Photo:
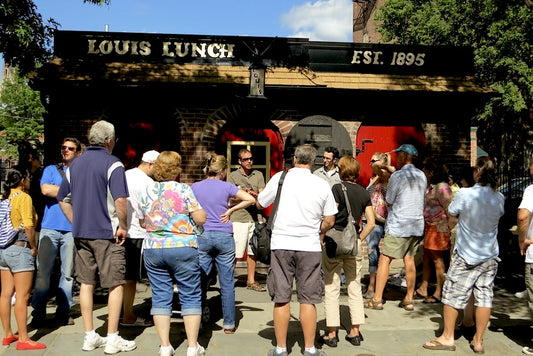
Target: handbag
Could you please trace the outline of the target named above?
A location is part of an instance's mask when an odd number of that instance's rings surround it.
[[[283,181],[288,171],[284,171],[281,176],[278,185],[278,189],[270,217],[267,223],[257,222],[256,221],[254,230],[249,242],[251,248],[258,261],[266,264],[270,264],[271,251],[270,247],[272,230],[272,222],[275,216],[279,202]]]
[[[347,187],[341,182],[342,189],[344,194],[345,202],[348,212],[348,221],[346,227],[341,231],[331,228],[325,235],[324,239],[326,254],[329,258],[342,257],[348,257],[357,255],[358,251],[358,247],[357,240],[359,235],[356,228],[356,223],[353,217],[350,204],[347,193]]]

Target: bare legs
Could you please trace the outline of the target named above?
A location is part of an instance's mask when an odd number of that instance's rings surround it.
[[[445,266],[443,256],[443,251],[435,250],[424,249],[423,254],[423,270],[422,281],[417,291],[420,295],[429,297],[428,293],[428,289],[429,281],[431,276],[432,268],[431,263],[433,262],[435,268],[437,283],[433,296],[438,299],[442,299],[442,290],[444,282]]]
[[[118,332],[118,326],[123,300],[123,284],[109,289],[108,304],[108,334],[112,334]],[[80,289],[80,307],[85,331],[88,332],[94,330],[93,317],[93,295],[95,286],[82,283]]]
[[[29,338],[27,331],[27,305],[33,281],[33,271],[19,272],[14,274],[10,271],[2,270],[0,276],[2,285],[2,289],[0,297],[0,317],[4,331],[4,337],[10,337],[14,334],[11,327],[11,298],[16,291],[16,300],[14,308],[15,318],[17,323],[20,342],[27,342]],[[33,340],[30,344],[34,344]]]
[[[290,317],[290,303],[275,303],[273,315],[276,340],[278,347],[285,348],[287,347],[287,334]],[[300,320],[303,332],[305,348],[310,348],[314,346],[315,341],[317,314],[315,304],[300,304]]]

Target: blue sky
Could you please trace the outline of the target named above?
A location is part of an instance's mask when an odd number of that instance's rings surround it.
[[[98,6],[85,3],[81,0],[33,0],[44,20],[52,18],[61,24],[61,30],[103,31],[107,23],[111,32],[126,32],[223,35],[298,37],[304,37],[316,41],[329,41],[352,42],[352,0],[346,0],[213,0],[112,0],[110,5]],[[0,56],[0,68],[3,61]]]

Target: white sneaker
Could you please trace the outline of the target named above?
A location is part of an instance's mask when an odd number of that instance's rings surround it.
[[[119,352],[125,352],[134,350],[137,347],[135,341],[131,341],[123,339],[122,337],[118,336],[118,337],[115,342],[107,342],[104,351],[105,354],[115,354]]]
[[[86,337],[84,339],[82,350],[85,351],[91,351],[97,348],[103,347],[106,346],[107,338],[105,337],[101,337],[100,335],[96,334],[96,336],[90,339]]]
[[[187,356],[201,356],[205,355],[205,349],[200,345],[198,345],[198,348],[190,350],[188,347],[187,352]]]
[[[175,351],[174,350],[171,346],[167,348],[164,348],[160,346],[159,353],[160,356],[173,356]]]

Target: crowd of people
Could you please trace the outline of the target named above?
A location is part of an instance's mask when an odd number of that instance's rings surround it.
[[[112,153],[116,140],[114,125],[100,120],[91,127],[86,149],[77,138],[66,137],[61,144],[61,162],[44,168],[40,181],[31,180],[31,169],[23,166],[7,171],[2,202],[9,202],[9,220],[16,234],[0,241],[0,270],[1,276],[0,316],[4,330],[3,346],[16,342],[19,350],[44,349],[46,345],[29,339],[26,323],[27,306],[33,287],[31,327],[45,327],[47,301],[51,294],[51,277],[56,257],[60,260],[60,276],[56,296],[55,322],[60,325],[74,325],[71,313],[74,279],[80,284],[80,308],[85,335],[81,349],[87,352],[102,347],[107,355],[136,349],[135,341],[121,338],[118,325],[142,327],[155,325],[160,341],[159,355],[168,356],[175,354],[169,337],[175,284],[177,288],[187,339],[187,356],[204,355],[206,350],[197,342],[208,278],[216,266],[220,286],[224,334],[235,334],[235,262],[247,252],[247,289],[268,293],[274,303],[273,314],[276,347],[268,352],[268,356],[287,355],[287,334],[294,281],[304,342],[304,356],[326,356],[326,351],[317,348],[317,305],[324,301],[326,330],[318,336],[318,344],[336,348],[339,342],[341,284],[346,284],[351,325],[343,339],[357,347],[364,341],[361,327],[365,322],[364,308],[384,310],[384,292],[392,259],[404,260],[407,292],[397,306],[412,312],[415,308],[414,299],[422,298],[424,303],[443,303],[443,334],[421,346],[430,350],[455,350],[454,332],[459,327],[470,330],[472,351],[483,353],[483,335],[489,320],[493,296],[492,290],[498,262],[497,224],[504,211],[504,197],[496,191],[496,169],[488,157],[481,158],[463,180],[462,190],[450,182],[446,167],[437,157],[426,158],[420,171],[414,164],[419,152],[411,143],[396,148],[397,162],[393,167],[390,153],[375,152],[369,163],[374,175],[366,188],[357,183],[362,164],[350,155],[340,157],[336,147],[327,147],[322,154],[324,165],[312,173],[318,151],[310,145],[298,145],[293,156],[293,168],[276,174],[266,184],[262,172],[253,169],[253,153],[244,148],[238,152],[239,168],[227,175],[228,162],[224,156],[210,152],[206,158],[205,179],[190,185],[178,182],[183,157],[172,151],[145,151],[138,167],[128,170]],[[256,280],[256,259],[248,245],[256,223],[267,220],[261,211],[275,201],[279,199],[276,215],[272,217],[271,261],[266,288]],[[528,263],[533,263],[529,219],[532,191],[526,190],[518,217],[520,246]],[[93,320],[93,297],[96,285],[109,289],[107,335],[96,333]],[[151,320],[135,315],[133,307],[137,284],[144,270],[152,288]],[[351,252],[329,254],[332,230],[343,231],[351,223],[357,228]],[[32,201],[31,185],[38,184],[44,205],[41,224]],[[369,281],[365,293],[361,281],[363,241],[367,241]],[[416,289],[416,256],[422,252],[422,281]],[[11,300],[14,294],[18,333],[11,328]],[[530,306],[533,306],[533,278],[526,271]],[[466,310],[463,323],[458,327],[457,319],[460,310]],[[434,290],[430,283],[433,269],[437,278]]]

